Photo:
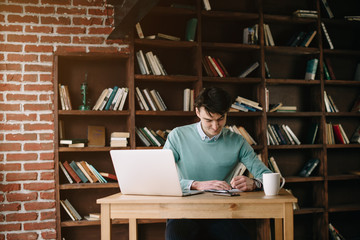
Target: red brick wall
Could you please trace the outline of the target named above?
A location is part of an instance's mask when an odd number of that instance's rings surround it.
[[[127,46],[120,41],[110,43],[106,41],[108,34],[112,31],[113,13],[111,6],[106,6],[103,0],[0,0],[0,152],[0,240],[31,239],[54,239],[56,235],[55,228],[55,211],[54,150],[53,139],[54,135],[52,59],[54,52],[110,52],[128,51]]]

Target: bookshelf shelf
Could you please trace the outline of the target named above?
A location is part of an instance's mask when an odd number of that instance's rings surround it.
[[[180,116],[186,116],[193,117],[195,116],[195,112],[193,111],[183,112],[185,111],[169,111],[171,110],[165,111],[149,111],[137,110],[135,114],[139,116],[171,116],[175,117]]]
[[[93,189],[110,188],[118,188],[118,183],[78,183],[74,183],[72,184],[61,184],[60,187],[61,190],[66,190],[87,189]]]
[[[250,84],[259,84],[261,83],[261,79],[259,78],[247,78],[229,77],[203,77],[203,82],[214,83],[219,83],[238,84],[245,84],[243,83]]]
[[[148,47],[167,48],[172,48],[177,49],[182,48],[189,49],[194,48],[198,46],[198,43],[196,42],[184,41],[171,41],[167,40],[149,39],[138,39],[134,41],[136,42],[135,43],[139,48],[144,47]]]
[[[294,79],[266,79],[266,83],[270,85],[285,84],[292,85],[290,84],[299,85],[320,85],[320,80],[312,80]]]
[[[309,214],[320,213],[324,213],[325,211],[325,209],[323,208],[301,208],[299,209],[294,211],[294,215],[300,215]]]
[[[135,74],[135,81],[138,82],[165,82],[168,84],[175,83],[173,84],[180,83],[193,83],[197,81],[198,79],[198,77],[197,76],[177,75],[157,76],[151,75],[145,75]]]
[[[67,116],[65,115],[74,116],[129,116],[130,114],[130,112],[126,110],[124,111],[110,111],[112,110],[106,111],[96,111],[88,110],[90,111],[74,110],[59,110],[58,113],[60,115]]]
[[[284,112],[268,112],[267,115],[269,117],[321,117],[322,115],[322,113],[320,112],[288,112],[290,113]]]
[[[286,178],[286,182],[290,183],[303,182],[316,182],[323,181],[324,179],[324,177],[320,176],[303,177],[293,176],[287,176]]]
[[[78,147],[80,148],[74,147],[59,147],[59,152],[107,152],[113,149],[128,149],[131,147]]]

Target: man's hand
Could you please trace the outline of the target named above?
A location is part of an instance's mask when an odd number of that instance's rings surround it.
[[[194,181],[191,186],[191,189],[198,190],[207,190],[211,189],[220,190],[230,190],[231,188],[231,186],[226,182],[224,181],[212,180],[210,181]]]
[[[253,191],[256,187],[254,180],[249,178],[245,176],[237,176],[233,178],[230,183],[232,187],[242,191]]]

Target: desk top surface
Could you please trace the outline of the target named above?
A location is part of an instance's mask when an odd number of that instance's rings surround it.
[[[130,203],[134,204],[141,203],[180,203],[192,204],[219,203],[290,203],[297,202],[297,199],[292,195],[283,189],[275,196],[265,196],[263,191],[248,192],[244,192],[240,193],[240,196],[231,196],[233,197],[215,195],[212,193],[206,193],[183,197],[161,196],[130,195],[124,195],[119,193],[102,198],[96,200],[98,204],[121,204]]]

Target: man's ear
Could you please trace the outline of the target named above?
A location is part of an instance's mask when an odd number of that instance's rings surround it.
[[[197,116],[200,118],[200,112],[198,108],[196,107],[195,106],[195,111]]]

